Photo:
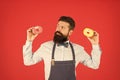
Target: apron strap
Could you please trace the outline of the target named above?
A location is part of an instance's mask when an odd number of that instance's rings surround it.
[[[75,54],[73,46],[69,41],[69,43],[71,47],[73,58],[74,62],[75,60]]]
[[[52,53],[52,59],[54,59],[54,55],[56,44],[57,43],[54,43]]]

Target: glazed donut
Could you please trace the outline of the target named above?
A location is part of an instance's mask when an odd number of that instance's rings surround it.
[[[94,36],[94,30],[93,30],[89,28],[85,28],[83,31],[83,33],[86,37],[90,37]]]

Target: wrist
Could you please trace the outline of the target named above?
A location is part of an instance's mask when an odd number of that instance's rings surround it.
[[[34,40],[27,38],[26,42],[27,41],[32,42]]]
[[[28,39],[25,41],[32,42],[33,42],[33,40]]]
[[[28,41],[32,42],[33,40],[34,39],[27,36],[27,41]]]
[[[91,48],[96,49],[100,49],[100,45],[98,44],[96,44],[91,46],[93,47]]]
[[[99,45],[99,43],[92,43],[92,45]]]

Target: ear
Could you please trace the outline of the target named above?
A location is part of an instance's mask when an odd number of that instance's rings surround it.
[[[69,32],[69,36],[72,34],[73,30],[70,30]]]

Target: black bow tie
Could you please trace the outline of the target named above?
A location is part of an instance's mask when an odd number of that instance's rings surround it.
[[[67,48],[69,44],[69,42],[64,42],[66,43],[58,43],[57,46],[63,46]]]

